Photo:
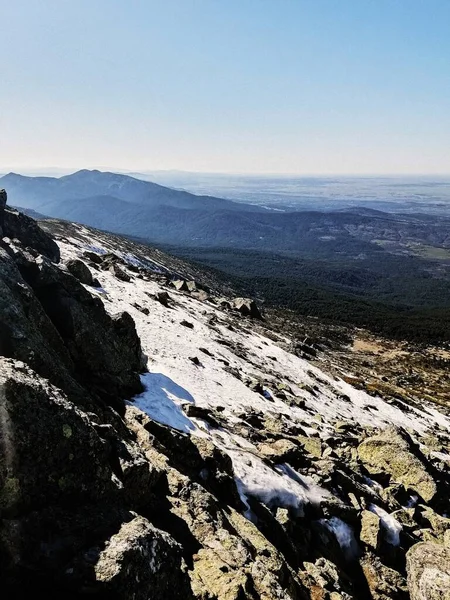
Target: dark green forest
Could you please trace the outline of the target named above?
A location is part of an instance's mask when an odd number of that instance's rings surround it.
[[[265,252],[224,249],[199,249],[172,247],[164,247],[169,251],[213,271],[217,277],[226,279],[239,293],[255,297],[269,307],[290,309],[303,316],[313,316],[332,322],[365,328],[389,337],[423,343],[450,343],[450,280],[433,276],[426,268],[425,262],[413,257],[396,256],[385,253],[382,260],[363,260],[361,266],[338,260],[328,261],[297,258]]]

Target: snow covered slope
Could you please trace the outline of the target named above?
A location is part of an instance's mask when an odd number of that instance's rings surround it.
[[[185,567],[177,569],[190,589],[184,595],[199,600],[331,600],[408,598],[408,584],[413,591],[423,572],[423,545],[434,562],[430,568],[447,577],[448,505],[450,490],[450,420],[444,406],[401,396],[369,394],[350,385],[355,378],[322,350],[312,361],[296,355],[299,340],[280,334],[274,323],[244,316],[246,302],[233,302],[232,291],[208,272],[151,248],[120,237],[70,223],[46,220],[41,225],[57,239],[63,261],[56,265],[16,247],[18,265],[28,265],[28,275],[45,267],[66,281],[89,303],[113,316],[126,310],[134,321],[123,315],[111,322],[128,325],[121,341],[136,348],[136,330],[146,357],[142,393],[106,408],[101,419],[89,410],[85,417],[101,435],[101,446],[120,495],[124,542],[135,548],[143,528],[158,527],[158,535],[171,540],[174,557],[180,548]],[[115,545],[110,533],[94,543],[107,549],[108,559],[134,590],[148,572],[148,566],[139,564],[133,572],[114,551],[123,547],[122,542]],[[164,588],[177,598],[178,588],[169,576]],[[95,347],[107,351],[101,334]],[[132,368],[137,384],[139,389],[138,368]],[[10,251],[14,251],[15,241],[9,240]],[[86,585],[83,570],[79,585]],[[167,598],[165,590],[154,598]],[[83,350],[83,334],[78,335],[80,345]],[[97,570],[97,582],[105,575]]]
[[[398,402],[396,406],[354,388],[342,379],[333,378],[303,359],[286,350],[290,342],[251,320],[221,308],[213,297],[202,301],[188,293],[179,292],[154,273],[171,272],[161,262],[150,268],[154,261],[140,245],[140,255],[122,253],[103,236],[78,225],[76,237],[58,241],[63,259],[84,258],[83,252],[94,249],[100,256],[113,252],[122,258],[122,267],[131,281],[122,281],[110,270],[95,271],[100,287],[87,287],[93,295],[98,295],[111,315],[125,310],[132,315],[148,359],[148,372],[141,377],[146,391],[134,399],[134,404],[155,420],[185,433],[208,438],[231,457],[238,488],[248,509],[247,496],[254,496],[269,506],[291,507],[300,510],[306,501],[318,502],[331,493],[320,487],[307,475],[295,471],[288,465],[270,466],[265,459],[271,454],[252,434],[252,416],[274,421],[281,430],[298,427],[302,434],[314,440],[325,440],[335,432],[336,423],[344,422],[356,432],[362,427],[386,428],[391,425],[407,430],[414,438],[438,431],[445,435],[450,432],[450,420],[426,403],[421,409]],[[156,300],[160,292],[169,292],[168,307]],[[139,272],[126,267],[147,266]],[[450,461],[450,456],[444,453],[440,460]],[[192,404],[196,409],[185,408]]]

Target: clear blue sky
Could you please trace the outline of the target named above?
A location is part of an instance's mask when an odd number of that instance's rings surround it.
[[[350,173],[450,173],[450,0],[0,0],[0,170],[50,166],[78,168],[100,166],[133,170],[174,169],[220,172]]]

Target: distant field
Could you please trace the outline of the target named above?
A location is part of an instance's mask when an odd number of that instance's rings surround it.
[[[409,245],[410,250],[414,255],[422,257],[426,259],[444,261],[450,261],[450,249],[439,247],[424,245]]]

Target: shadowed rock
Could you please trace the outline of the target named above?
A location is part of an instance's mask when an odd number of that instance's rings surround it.
[[[0,225],[3,229],[3,235],[12,238],[18,239],[25,247],[29,247],[50,259],[54,262],[59,262],[60,258],[60,253],[59,248],[55,241],[46,233],[41,229],[36,221],[30,217],[13,209],[5,208],[6,200],[6,193],[3,189],[0,193]]]
[[[170,597],[174,599],[187,600],[193,597],[190,589],[189,580],[182,565],[181,548],[170,535],[155,528],[143,517],[138,516],[122,526],[118,533],[111,537],[106,548],[101,552],[95,568],[96,580],[103,592],[109,592],[111,598],[119,598],[123,600],[165,600]]]
[[[76,259],[72,259],[67,261],[66,265],[70,273],[83,284],[93,286],[94,282],[91,271],[85,263],[80,260]]]

